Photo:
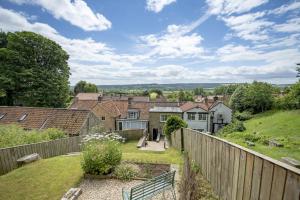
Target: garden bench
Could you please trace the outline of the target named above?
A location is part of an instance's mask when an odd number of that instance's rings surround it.
[[[150,179],[145,182],[141,184],[131,188],[130,191],[126,191],[123,187],[122,192],[123,200],[134,200],[149,199],[154,196],[166,190],[172,189],[172,195],[174,200],[175,198],[176,200],[174,179],[175,175],[175,171],[171,171],[160,175],[151,179]]]

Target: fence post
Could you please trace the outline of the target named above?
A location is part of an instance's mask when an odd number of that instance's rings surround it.
[[[181,150],[183,153],[184,149],[184,133],[183,135],[184,130],[185,129],[181,128]]]

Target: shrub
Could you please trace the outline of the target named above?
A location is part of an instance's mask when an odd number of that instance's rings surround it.
[[[246,111],[242,112],[237,112],[234,114],[235,118],[241,121],[243,121],[251,119],[253,116],[251,113],[252,112]]]
[[[116,168],[114,173],[118,179],[124,180],[127,181],[131,180],[137,176],[138,174],[138,170],[136,166],[132,164],[127,164],[121,163],[123,164],[118,165]]]
[[[187,123],[184,120],[177,116],[172,116],[168,118],[164,126],[164,133],[168,136],[172,135],[171,134],[171,133],[180,128],[185,128],[187,127]]]
[[[245,127],[243,122],[238,120],[234,120],[233,122],[219,130],[218,133],[218,134],[225,135],[235,132],[241,132],[246,130],[246,127]]]
[[[92,141],[90,142],[89,142],[84,145],[83,156],[82,167],[85,173],[89,174],[93,174],[97,175],[101,174],[103,175],[111,173],[120,162],[121,161],[122,153],[118,142],[114,141]]]
[[[4,126],[0,126],[0,148],[13,146],[40,142],[49,141],[55,139],[61,138],[62,137],[66,137],[66,136],[62,130],[52,128],[50,129],[46,129],[41,131],[35,130],[25,130],[21,127],[16,125],[6,125]]]
[[[61,139],[62,138],[66,137],[66,134],[61,130],[52,128],[48,128],[50,129],[47,129],[44,131],[43,132],[48,135],[51,140]]]

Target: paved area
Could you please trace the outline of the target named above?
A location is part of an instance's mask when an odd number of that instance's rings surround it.
[[[165,151],[164,145],[164,141],[161,140],[160,142],[152,141],[147,141],[147,143],[148,143],[146,147],[143,147],[139,148],[140,150],[155,151]]]
[[[129,189],[130,188],[143,182],[144,181],[135,180],[128,182],[124,182],[119,180],[113,179],[105,179],[101,180],[89,179],[84,179],[80,185],[79,187],[82,189],[82,193],[79,197],[78,199],[81,200],[122,200],[122,188],[124,187]],[[172,199],[172,194],[170,190],[168,190],[161,194],[159,194],[152,198],[154,200],[167,200]],[[178,193],[176,194],[178,198]]]

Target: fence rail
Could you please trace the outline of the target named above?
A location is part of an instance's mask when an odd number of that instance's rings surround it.
[[[186,151],[192,160],[199,164],[202,174],[211,184],[214,191],[220,199],[239,200],[243,199],[280,200],[300,200],[300,170],[284,163],[240,146],[210,135],[189,129],[179,129],[172,134],[171,139],[172,145],[177,149]]]
[[[47,158],[56,156],[61,155],[72,152],[76,152],[80,151],[80,146],[81,136],[78,136],[74,137],[70,137],[51,141],[31,144],[22,145],[13,147],[5,148],[0,148],[0,175],[7,173],[18,167],[17,160],[18,159],[26,155],[37,153],[43,158]]]

